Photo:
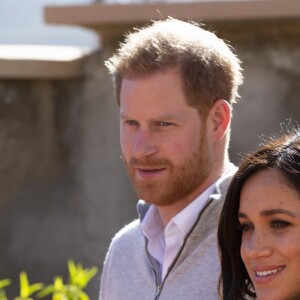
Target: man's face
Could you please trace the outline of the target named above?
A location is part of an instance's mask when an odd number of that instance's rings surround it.
[[[187,104],[183,91],[181,78],[176,70],[169,70],[138,78],[123,80],[120,95],[120,136],[123,159],[133,184],[139,197],[147,202],[160,206],[170,205],[182,201],[191,201],[200,193],[202,184],[209,174],[212,166],[212,149],[206,131],[205,121],[201,119],[197,110]]]

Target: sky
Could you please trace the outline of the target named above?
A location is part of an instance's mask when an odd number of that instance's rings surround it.
[[[89,30],[74,26],[50,25],[45,23],[43,19],[43,7],[46,5],[71,5],[92,3],[92,0],[0,0],[0,45],[6,44],[45,45],[64,45],[88,47],[96,47],[98,44],[97,34]]]

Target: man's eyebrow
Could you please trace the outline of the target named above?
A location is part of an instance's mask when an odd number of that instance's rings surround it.
[[[124,113],[120,112],[119,116],[120,114],[120,118],[127,119],[130,117]]]
[[[169,113],[162,115],[156,117],[155,119],[166,119],[171,120],[175,119],[173,120],[178,119],[182,119],[181,115],[180,115]]]
[[[166,120],[164,119],[171,120],[180,120],[182,119],[181,115],[177,114],[169,113],[170,114],[166,113],[168,114],[158,115],[157,117],[153,117],[153,120]],[[132,117],[131,117],[125,113],[121,112],[120,113],[120,118],[125,119],[132,119]]]

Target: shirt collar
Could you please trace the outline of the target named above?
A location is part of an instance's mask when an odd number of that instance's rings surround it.
[[[148,239],[152,238],[161,233],[164,229],[157,207],[153,205],[151,205],[141,223],[141,228],[143,233]]]
[[[186,236],[196,221],[201,210],[202,210],[209,199],[211,194],[213,194],[215,187],[215,182],[193,201],[176,215],[175,215],[171,221],[172,222],[179,228],[182,233],[183,236]]]

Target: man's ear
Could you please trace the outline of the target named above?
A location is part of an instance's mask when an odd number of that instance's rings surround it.
[[[231,107],[229,103],[225,100],[223,99],[218,99],[213,105],[210,110],[209,113],[208,119],[210,123],[211,133],[214,140],[217,141],[222,140],[225,135],[229,127],[231,120],[232,115],[231,114]]]

